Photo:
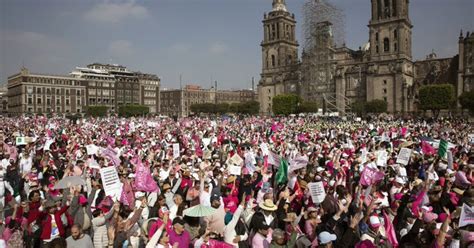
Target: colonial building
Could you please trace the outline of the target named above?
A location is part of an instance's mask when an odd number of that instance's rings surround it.
[[[14,115],[29,113],[33,114],[54,113],[81,113],[86,105],[86,86],[84,86],[84,80],[66,76],[44,75],[30,73],[28,69],[22,68],[20,72],[8,77],[8,112]]]
[[[8,104],[7,89],[6,85],[2,85],[1,87],[0,85],[0,114],[4,114],[8,112]]]
[[[161,79],[156,75],[152,74],[148,74],[137,72],[136,75],[138,78],[140,86],[140,104],[143,105],[148,106],[150,112],[155,114],[160,112],[160,85]]]
[[[264,37],[261,43],[262,51],[262,68],[261,79],[258,85],[258,97],[262,114],[271,114],[272,105],[272,98],[277,95],[284,93],[298,93],[299,79],[298,43],[295,36],[296,22],[294,14],[290,14],[286,7],[285,0],[273,0],[272,11],[264,15],[263,25],[264,29]]]
[[[396,113],[412,112],[417,110],[418,97],[417,92],[420,87],[427,84],[450,83],[455,87],[457,97],[463,92],[474,88],[473,58],[474,42],[474,34],[461,34],[459,38],[459,54],[450,58],[439,58],[433,53],[424,60],[413,62],[412,55],[412,25],[409,15],[409,0],[371,0],[371,17],[368,25],[369,29],[368,42],[355,51],[343,45],[337,48],[333,41],[330,22],[321,22],[316,25],[314,39],[315,39],[307,51],[303,51],[301,64],[296,63],[297,57],[291,57],[296,61],[288,66],[277,62],[271,64],[281,53],[269,53],[284,46],[283,55],[289,48],[297,52],[296,40],[277,39],[272,41],[273,30],[271,24],[277,23],[281,25],[290,24],[290,30],[294,29],[294,18],[290,18],[283,0],[273,0],[273,9],[268,16],[264,14],[264,39],[262,43],[263,61],[261,79],[259,86],[259,98],[262,114],[271,114],[271,100],[275,95],[292,92],[297,92],[304,100],[317,102],[326,111],[336,111],[343,114],[351,109],[351,105],[357,102],[363,102],[379,99],[387,102],[389,112]],[[301,74],[300,78],[291,76]]]
[[[216,91],[214,87],[207,89],[197,85],[187,85],[181,89],[164,89],[160,91],[161,109],[161,113],[168,116],[176,116],[181,117],[191,115],[191,107],[193,104],[210,103],[216,104],[225,103],[238,103],[252,101],[256,101],[256,93],[252,90],[218,90]]]

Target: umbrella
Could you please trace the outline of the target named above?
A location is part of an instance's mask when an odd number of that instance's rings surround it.
[[[216,211],[216,209],[199,204],[193,207],[187,209],[183,211],[183,214],[187,216],[194,217],[203,217],[211,215]]]
[[[54,187],[54,189],[63,189],[68,188],[72,186],[81,185],[85,185],[85,182],[81,177],[77,176],[69,176],[60,180]]]

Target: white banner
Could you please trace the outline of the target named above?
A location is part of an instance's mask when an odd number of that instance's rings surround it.
[[[115,167],[111,166],[113,167],[108,167],[100,169],[100,172],[103,186],[106,196],[110,196],[114,199],[119,199],[121,194],[122,186],[117,172]]]
[[[324,201],[326,194],[324,187],[323,182],[316,182],[314,183],[309,183],[308,186],[311,194],[312,200],[314,203],[318,204]]]
[[[412,150],[408,148],[401,148],[401,149],[397,157],[397,159],[396,163],[402,164],[404,165],[408,165],[410,158]]]
[[[174,143],[173,146],[173,158],[178,158],[180,155],[180,148],[179,143]]]
[[[459,227],[461,227],[469,225],[474,224],[474,206],[470,207],[466,204],[464,203],[462,207],[461,213],[459,221]]]

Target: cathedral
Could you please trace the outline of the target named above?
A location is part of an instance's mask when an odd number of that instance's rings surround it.
[[[338,112],[342,114],[350,110],[352,104],[379,99],[387,102],[388,112],[395,113],[405,113],[417,111],[417,90],[421,85],[441,83],[452,83],[457,95],[474,88],[473,68],[474,33],[459,34],[459,54],[451,58],[438,59],[434,52],[421,61],[412,61],[412,25],[409,15],[409,0],[371,0],[371,17],[368,25],[369,29],[368,43],[357,50],[352,50],[344,45],[337,47],[333,41],[330,21],[322,22],[315,26],[315,33],[319,34],[313,50],[303,51],[301,62],[298,58],[298,43],[295,36],[296,23],[294,14],[290,14],[286,7],[285,0],[273,0],[271,12],[263,15],[264,37],[262,43],[262,72],[258,87],[261,114],[272,114],[272,99],[275,95],[290,93],[298,94],[304,100],[317,102],[324,112]]]

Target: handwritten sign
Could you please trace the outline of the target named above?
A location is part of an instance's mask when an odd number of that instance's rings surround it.
[[[402,148],[399,153],[397,157],[397,161],[396,162],[400,164],[407,165],[408,165],[410,158],[412,150],[408,148]]]
[[[323,182],[316,182],[312,183],[309,183],[308,186],[310,190],[311,196],[314,203],[318,204],[323,202],[326,196],[326,193],[324,187]]]
[[[114,199],[119,199],[120,197],[122,186],[117,172],[115,167],[108,167],[100,169],[101,178],[103,183],[103,187],[106,195],[110,196]]]
[[[180,155],[180,148],[179,143],[174,143],[173,146],[173,158],[178,158]]]
[[[461,227],[469,225],[474,224],[474,206],[470,207],[466,204],[464,203],[462,207],[461,212],[459,223],[459,227]]]

